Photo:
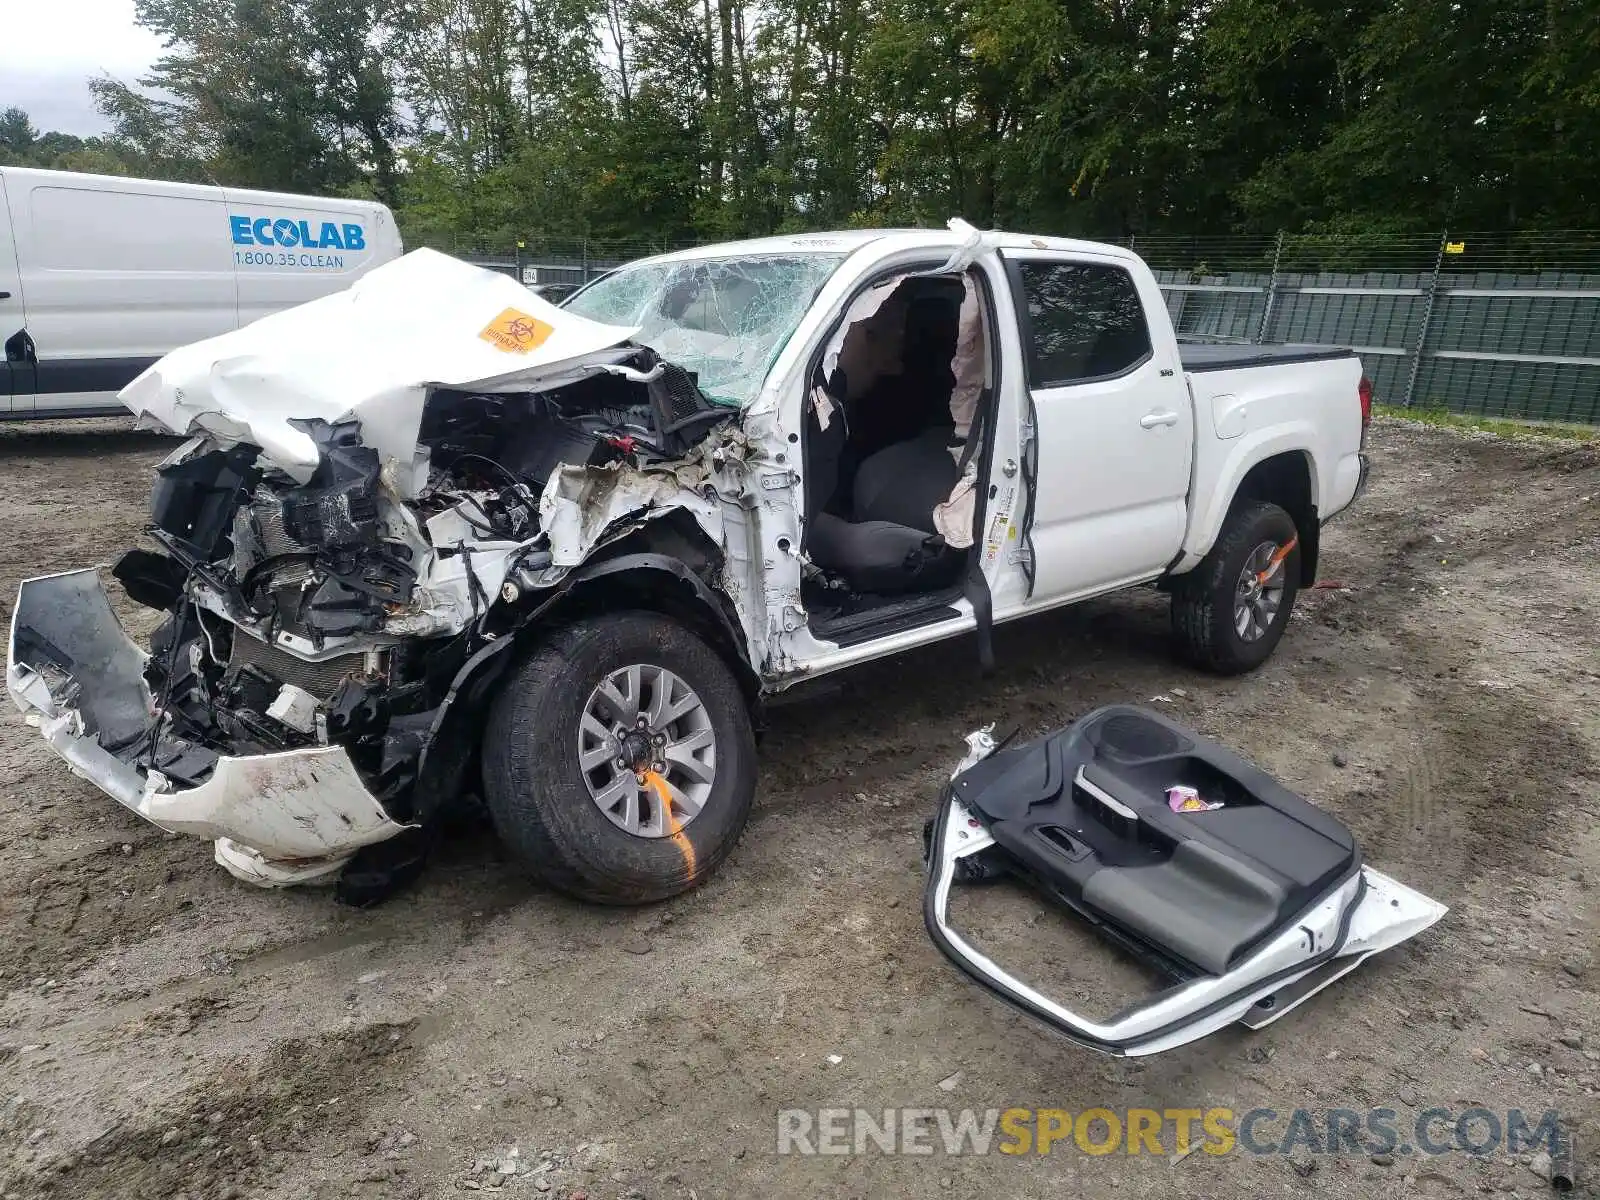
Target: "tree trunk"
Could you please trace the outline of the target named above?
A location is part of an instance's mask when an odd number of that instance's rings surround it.
[[[711,10],[711,0],[702,0],[704,59],[703,99],[707,136],[708,194],[714,207],[721,207],[724,166],[724,141],[719,105],[720,95],[716,67],[717,60]]]
[[[632,95],[628,65],[625,14],[623,8],[623,0],[607,0],[607,19],[618,64],[618,75],[621,115],[625,121],[629,118],[632,105]]]
[[[737,92],[733,62],[734,46],[733,23],[733,6],[736,0],[717,0],[718,6],[720,44],[717,101],[720,152],[730,162],[730,191],[737,195],[742,182],[740,170],[733,151],[733,142],[736,118]],[[719,188],[716,199],[719,212],[730,199]]]

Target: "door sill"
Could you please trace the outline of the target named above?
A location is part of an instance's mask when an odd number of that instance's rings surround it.
[[[845,648],[922,627],[960,618],[963,614],[951,604],[962,596],[962,587],[958,584],[933,592],[910,595],[863,611],[829,619],[812,619],[808,623],[813,636]]]

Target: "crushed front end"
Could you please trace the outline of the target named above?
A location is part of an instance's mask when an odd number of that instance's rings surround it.
[[[650,372],[626,367],[544,392],[485,395],[437,390],[424,413],[417,456],[404,472],[363,443],[359,423],[301,422],[318,447],[318,464],[304,484],[270,464],[254,446],[196,438],[159,467],[147,533],[156,548],[129,550],[111,571],[132,601],[165,614],[145,652],[125,634],[96,570],[30,579],[21,586],[12,625],[7,683],[11,696],[73,770],[162,828],[214,838],[219,862],[240,878],[268,886],[319,881],[337,875],[358,850],[428,822],[461,787],[462,772],[477,748],[475,721],[508,648],[597,544],[676,503],[714,507],[676,482],[690,456],[668,458],[653,430],[648,391],[671,371]],[[582,481],[581,533],[558,539],[561,565],[544,528],[572,509],[573,478]],[[714,409],[696,432],[726,423],[733,412]]]
[[[140,815],[169,830],[215,838],[218,860],[238,877],[269,886],[313,882],[336,875],[356,851],[425,821],[457,784],[471,746],[444,720],[465,666],[496,634],[490,612],[514,563],[537,569],[550,555],[535,548],[538,493],[521,481],[465,479],[424,467],[421,485],[407,502],[355,427],[312,424],[322,457],[308,484],[295,484],[246,444],[223,448],[203,439],[188,444],[158,470],[148,535],[159,549],[131,549],[112,570],[131,600],[164,613],[145,653],[125,634],[95,569],[27,580],[20,589],[12,624],[7,684],[13,698],[70,767]]]
[[[163,626],[153,657],[137,647],[122,630],[95,569],[31,579],[21,585],[12,624],[7,682],[11,695],[74,773],[92,782],[139,815],[168,830],[215,839],[217,860],[240,878],[268,886],[319,881],[336,873],[360,847],[392,837],[405,827],[390,816],[357,769],[347,748],[295,737],[290,731],[251,742],[230,742],[222,728],[231,711],[211,708],[204,689],[210,663],[192,649],[200,618],[189,615],[187,642],[175,622]]]
[[[145,548],[129,550],[111,571],[131,601],[163,614],[145,651],[125,633],[97,570],[80,570],[23,582],[12,622],[6,685],[14,700],[73,771],[164,829],[215,839],[217,860],[240,879],[270,887],[339,878],[358,851],[428,825],[463,788],[464,774],[476,754],[484,705],[517,642],[564,593],[593,553],[654,518],[682,508],[714,530],[718,480],[737,487],[737,412],[705,403],[688,377],[641,347],[622,347],[545,386],[500,392],[430,388],[409,462],[378,454],[361,420],[292,422],[315,445],[315,466],[289,473],[253,444],[203,432],[158,468]]]

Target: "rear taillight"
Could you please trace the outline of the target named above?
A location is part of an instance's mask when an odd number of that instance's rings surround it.
[[[1358,394],[1361,413],[1362,428],[1364,433],[1370,424],[1372,415],[1373,389],[1370,379],[1363,376],[1360,380],[1358,387]]]

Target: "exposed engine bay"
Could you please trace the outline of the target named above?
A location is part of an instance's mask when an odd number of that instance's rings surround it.
[[[214,840],[218,861],[238,877],[269,887],[350,878],[373,860],[430,834],[480,762],[488,805],[511,796],[588,798],[606,835],[657,837],[673,848],[642,895],[671,895],[715,865],[711,855],[679,858],[676,841],[712,786],[735,788],[730,821],[748,805],[743,746],[759,696],[800,678],[810,661],[848,649],[813,637],[802,584],[819,569],[803,549],[809,449],[781,411],[786,384],[771,369],[846,253],[832,245],[688,262],[647,263],[608,276],[558,310],[511,279],[422,249],[374,269],[347,289],[168,353],[118,394],[141,422],[191,439],[157,469],[146,544],[123,555],[112,572],[130,600],[162,615],[145,648],[128,635],[95,568],[24,580],[16,604],[5,683],[13,701],[72,770],[160,827]],[[538,678],[506,690],[570,631],[643,610],[655,618],[623,622],[619,638],[667,622],[694,661],[658,665],[663,645],[637,646],[599,698],[553,697],[531,719],[542,738],[580,711],[587,723],[538,756],[573,773],[551,783],[508,782],[516,764],[486,762],[510,742],[485,727],[538,689]],[[521,853],[541,871],[571,867],[574,856],[531,843]],[[723,750],[712,758],[707,721],[683,715],[719,711]],[[711,821],[681,836],[713,837]],[[633,680],[641,660],[657,683]],[[939,445],[940,469],[957,460]]]
[[[389,479],[356,423],[306,422],[322,457],[308,484],[296,484],[243,444],[226,450],[191,443],[157,472],[150,532],[163,551],[132,550],[113,572],[138,602],[172,613],[154,640],[144,677],[164,716],[133,757],[185,783],[202,781],[216,752],[261,753],[320,743],[371,740],[397,720],[430,710],[483,633],[475,630],[514,568],[544,569],[551,557],[539,548],[539,495],[558,466],[648,466],[681,452],[688,439],[733,416],[702,399],[688,374],[641,348],[625,350],[586,379],[544,392],[477,394],[441,389],[430,396],[424,414],[414,481]]]

